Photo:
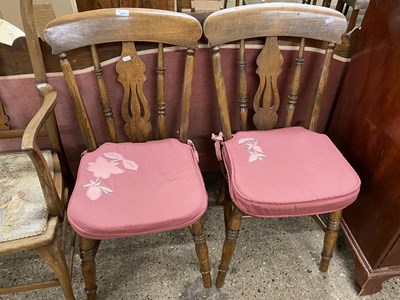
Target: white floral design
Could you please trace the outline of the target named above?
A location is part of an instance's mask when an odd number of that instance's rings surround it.
[[[249,154],[249,162],[253,162],[258,160],[262,160],[266,156],[261,148],[258,144],[258,140],[253,138],[243,138],[238,141],[239,146],[240,145],[244,145],[247,146],[247,151]]]
[[[103,193],[107,195],[108,194],[113,192],[112,190],[106,187],[101,185],[101,182],[99,177],[97,177],[95,181],[89,179],[90,184],[83,185],[83,187],[88,188],[86,195],[89,199],[93,201],[97,200],[101,197]]]
[[[94,162],[88,162],[87,170],[93,173],[95,180],[89,179],[89,184],[82,185],[82,187],[87,188],[86,195],[89,199],[93,201],[97,200],[104,194],[108,195],[114,191],[103,185],[100,179],[108,179],[112,175],[123,174],[126,170],[137,171],[138,167],[137,163],[131,160],[125,159],[121,154],[114,152],[109,152],[107,153],[102,153],[104,157],[99,156]],[[120,162],[121,162],[124,169],[120,168]],[[104,158],[105,157],[112,160],[108,160]]]

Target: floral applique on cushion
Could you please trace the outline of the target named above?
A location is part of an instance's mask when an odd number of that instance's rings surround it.
[[[97,200],[104,194],[108,195],[114,191],[103,185],[100,179],[109,179],[112,175],[116,175],[123,174],[127,170],[133,171],[137,171],[138,167],[137,163],[131,160],[126,159],[118,153],[114,152],[109,152],[107,153],[103,153],[104,157],[100,156],[93,162],[88,162],[87,170],[93,173],[95,180],[89,179],[89,184],[82,185],[85,188],[87,188],[86,195],[89,199],[93,201]]]
[[[249,162],[253,162],[258,160],[262,160],[266,156],[259,145],[258,144],[258,140],[257,140],[253,138],[243,138],[238,141],[239,146],[240,145],[244,145],[247,146],[247,151],[249,154]]]

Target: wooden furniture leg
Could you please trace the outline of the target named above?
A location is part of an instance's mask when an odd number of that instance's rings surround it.
[[[321,254],[320,268],[319,268],[321,272],[327,272],[332,255],[334,249],[337,241],[338,233],[340,227],[340,223],[342,215],[342,210],[338,210],[340,211],[331,212],[328,219],[327,228],[325,232],[323,250]]]
[[[400,267],[384,268],[379,268],[372,270],[370,266],[357,255],[357,252],[354,256],[354,262],[355,268],[354,268],[356,280],[358,284],[361,288],[358,295],[363,296],[369,295],[377,293],[382,290],[382,283],[387,280],[400,274]]]
[[[202,275],[203,281],[203,285],[206,289],[211,287],[210,263],[209,262],[208,248],[206,242],[206,237],[204,233],[204,227],[203,222],[200,220],[189,227],[193,237],[195,244],[195,248],[197,256],[199,261],[200,267],[200,271]]]
[[[216,204],[218,204],[222,205],[224,202],[225,197],[225,193],[227,189],[227,183],[225,178],[223,176],[221,179],[218,195],[216,202]]]
[[[226,191],[223,204],[224,206],[224,219],[225,229],[225,233],[227,233],[228,227],[228,223],[232,215],[233,206],[232,201],[228,192]]]
[[[237,207],[234,207],[233,211],[228,223],[228,228],[226,232],[226,236],[223,248],[221,260],[219,267],[218,274],[216,282],[216,287],[221,288],[224,283],[227,271],[228,271],[231,259],[233,256],[236,245],[236,241],[240,230],[241,221],[243,214]]]
[[[85,284],[85,291],[87,295],[87,300],[96,300],[96,292],[97,288],[96,283],[96,273],[95,256],[99,247],[100,241],[88,239],[80,236],[80,244],[79,242],[82,267],[82,271]]]
[[[71,280],[69,276],[69,272],[64,253],[64,251],[61,239],[55,239],[52,243],[47,245],[40,248],[35,249],[35,250],[41,258],[49,264],[54,271],[59,281],[64,295],[66,299],[71,300],[75,299],[73,293],[71,284]]]

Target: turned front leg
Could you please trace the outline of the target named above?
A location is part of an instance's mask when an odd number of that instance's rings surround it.
[[[225,280],[226,274],[229,268],[230,262],[233,256],[239,231],[240,229],[241,221],[243,214],[237,207],[234,207],[233,211],[228,222],[228,227],[226,231],[226,236],[223,247],[222,255],[217,278],[216,283],[216,288],[221,288],[223,285]]]
[[[334,249],[337,241],[338,233],[340,227],[340,223],[342,215],[342,210],[338,210],[340,211],[330,212],[328,220],[327,228],[325,232],[323,250],[321,254],[320,268],[319,268],[321,272],[327,272],[332,255]]]
[[[203,281],[203,286],[207,288],[211,288],[211,282],[210,267],[208,249],[204,232],[203,222],[200,220],[189,227],[193,237],[195,244],[196,253],[197,255],[200,266],[200,271],[202,275]]]
[[[96,292],[97,288],[96,283],[96,269],[95,258],[100,242],[101,241],[88,239],[81,236],[79,245],[80,249],[81,265],[82,269],[83,277],[85,284],[85,291],[87,296],[87,300],[96,300]]]

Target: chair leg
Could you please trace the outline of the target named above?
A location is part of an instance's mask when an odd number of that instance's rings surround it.
[[[216,282],[216,287],[220,289],[223,285],[225,280],[226,274],[229,268],[230,262],[233,256],[240,227],[243,214],[237,207],[234,207],[230,218],[228,223],[228,227],[226,231],[226,236],[223,247],[222,255],[219,267],[218,274]]]
[[[206,289],[211,287],[210,265],[209,260],[208,249],[204,232],[204,226],[202,220],[199,220],[191,226],[189,228],[192,234],[195,244],[196,253],[199,261],[200,267],[200,271],[202,275],[203,281],[203,285]]]
[[[64,295],[66,299],[71,300],[75,299],[72,289],[71,282],[71,278],[69,277],[69,273],[63,248],[61,239],[57,238],[50,244],[36,249],[35,250],[41,258],[47,262],[54,271],[59,281]]]
[[[224,204],[224,215],[225,233],[226,233],[228,229],[228,223],[231,217],[233,209],[233,205],[229,193],[227,193],[226,195],[225,193],[224,201],[223,206]]]
[[[224,203],[225,196],[227,189],[227,183],[224,177],[222,179],[221,177],[220,188],[219,186],[218,196],[216,202],[216,204],[220,204],[219,205]]]
[[[81,266],[84,280],[85,284],[85,291],[87,296],[87,300],[96,300],[96,292],[97,288],[96,283],[96,271],[95,256],[99,247],[100,241],[88,239],[80,236],[80,242],[79,242],[81,261],[82,265]]]
[[[319,268],[321,272],[327,272],[329,267],[330,259],[331,261],[333,251],[336,245],[340,223],[342,215],[342,210],[338,210],[340,211],[330,212],[326,231],[325,232],[323,250],[321,254],[320,268]]]

